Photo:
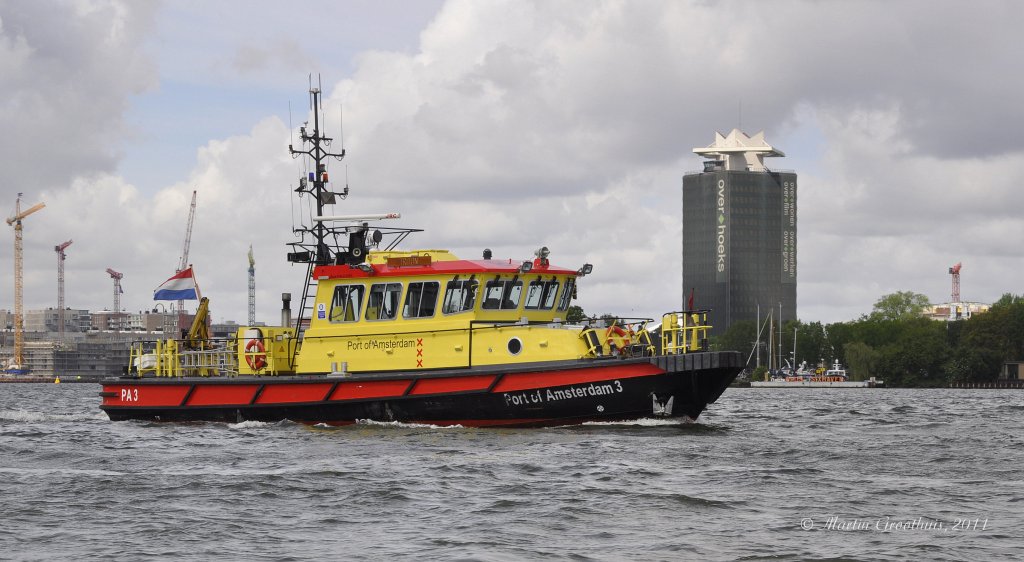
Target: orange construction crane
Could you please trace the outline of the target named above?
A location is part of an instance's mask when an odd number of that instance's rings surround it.
[[[45,207],[45,203],[39,203],[21,212],[20,201],[23,194],[19,192],[16,202],[15,215],[6,219],[7,225],[14,225],[15,235],[15,244],[14,248],[15,258],[15,316],[14,320],[15,338],[15,348],[10,367],[12,371],[22,371],[24,363],[24,328],[23,305],[23,264],[22,219],[40,210]]]

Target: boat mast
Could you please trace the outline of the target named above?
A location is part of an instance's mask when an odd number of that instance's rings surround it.
[[[313,114],[313,127],[312,132],[307,131],[306,124],[300,127],[300,137],[306,150],[297,150],[289,143],[289,151],[293,158],[304,154],[313,160],[313,171],[308,172],[308,177],[301,178],[299,187],[295,191],[301,193],[310,193],[316,203],[316,217],[323,217],[325,205],[334,203],[337,195],[344,199],[348,190],[340,194],[336,194],[327,190],[325,184],[329,181],[325,162],[328,158],[343,159],[345,155],[344,147],[338,154],[328,151],[333,139],[320,133],[321,88],[311,86],[309,91],[310,103]],[[297,228],[297,232],[310,233],[313,239],[314,249],[311,256],[289,256],[290,261],[300,262],[309,261],[317,265],[326,265],[334,260],[328,244],[328,237],[333,234],[332,229],[324,225],[322,221],[315,221],[311,228]],[[297,259],[305,257],[309,259]]]

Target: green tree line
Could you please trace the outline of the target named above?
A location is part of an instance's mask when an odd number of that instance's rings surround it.
[[[871,312],[853,321],[824,325],[819,322],[788,321],[782,327],[782,355],[793,362],[793,338],[796,337],[796,365],[805,361],[809,366],[828,365],[837,360],[845,366],[853,380],[863,380],[873,376],[885,380],[887,386],[945,386],[952,383],[987,382],[996,379],[1005,361],[1024,360],[1024,295],[1005,294],[987,312],[974,314],[968,319],[946,322],[923,317],[921,313],[929,304],[927,297],[913,292],[898,292],[881,297]],[[716,349],[742,351],[745,355],[753,350],[757,329],[753,321],[735,323],[712,343]],[[779,342],[776,338],[774,346],[777,354]],[[767,351],[762,351],[762,364],[765,360]],[[762,333],[762,342],[767,342],[767,335]]]

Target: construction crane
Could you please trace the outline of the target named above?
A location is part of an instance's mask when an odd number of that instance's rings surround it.
[[[182,253],[180,257],[179,264],[176,273],[184,271],[188,266],[188,261],[191,237],[196,207],[197,190],[194,190],[192,195],[190,209],[188,218]],[[178,314],[176,331],[180,330],[185,324],[184,313],[184,300],[179,300],[177,303]]]
[[[11,369],[15,371],[23,370],[24,360],[24,328],[23,305],[23,233],[22,220],[45,207],[45,203],[39,203],[21,212],[20,201],[23,193],[18,193],[16,204],[15,215],[6,219],[7,225],[14,225],[15,237],[14,248],[15,266],[14,270],[15,278],[15,316],[14,320],[15,338],[14,354],[12,360]]]
[[[107,268],[106,271],[113,280],[113,306],[115,327],[116,325],[119,330],[121,325],[120,316],[120,294],[123,293],[120,282],[123,277],[123,273],[117,272],[111,268]]]
[[[58,309],[57,319],[58,323],[58,341],[62,344],[64,340],[65,324],[64,278],[64,262],[66,258],[66,254],[65,250],[73,243],[73,240],[69,240],[54,247],[57,254],[57,263],[58,267],[57,271],[58,291],[57,307]]]
[[[251,244],[248,253],[249,266],[248,273],[248,326],[255,326],[255,267],[254,269],[255,262]]]
[[[949,273],[952,277],[952,303],[961,303],[960,290],[960,271],[963,264],[958,263],[949,268]]]

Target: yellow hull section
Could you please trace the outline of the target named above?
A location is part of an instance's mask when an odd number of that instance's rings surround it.
[[[471,332],[464,321],[437,329],[422,324],[416,331],[392,331],[367,334],[354,334],[324,333],[331,331],[310,329],[306,333],[296,360],[296,372],[307,372],[413,370],[464,367],[478,365],[512,364],[581,358],[588,354],[588,347],[580,336],[583,328],[571,326],[559,327],[520,325],[500,325],[474,324]]]

